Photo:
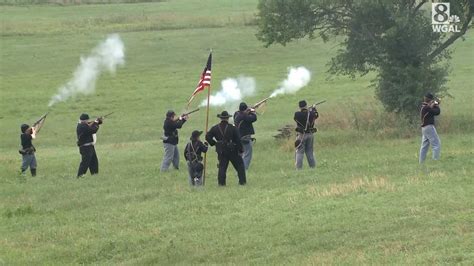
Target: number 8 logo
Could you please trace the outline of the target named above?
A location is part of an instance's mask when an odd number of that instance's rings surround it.
[[[432,17],[433,23],[438,24],[443,24],[447,23],[449,19],[449,15],[450,11],[449,3],[433,3],[432,12]]]

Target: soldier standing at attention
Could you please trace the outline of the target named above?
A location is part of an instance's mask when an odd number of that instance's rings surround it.
[[[179,153],[177,145],[179,140],[178,135],[178,129],[182,128],[183,124],[187,121],[188,116],[184,115],[177,118],[175,112],[170,109],[166,114],[163,127],[164,131],[163,141],[164,145],[164,155],[163,160],[161,166],[161,172],[167,171],[172,163],[175,169],[179,169]]]
[[[84,176],[89,168],[91,175],[98,174],[99,170],[99,164],[96,152],[94,147],[96,139],[96,134],[99,129],[99,125],[103,122],[102,118],[98,118],[93,121],[89,121],[89,115],[85,113],[81,114],[79,123],[78,123],[76,131],[77,135],[77,144],[82,158],[80,164],[78,171],[77,177],[79,178]]]
[[[433,160],[439,160],[440,154],[440,140],[435,127],[435,116],[440,114],[439,102],[435,101],[434,97],[431,93],[427,93],[424,97],[424,101],[420,111],[421,119],[422,137],[422,141],[420,151],[419,163],[422,164],[425,160],[429,149],[430,143],[433,151]]]
[[[238,128],[241,138],[243,148],[243,152],[242,156],[244,163],[245,169],[248,170],[251,162],[253,152],[252,148],[253,142],[252,134],[253,136],[255,133],[253,123],[257,121],[257,117],[256,113],[254,109],[250,109],[245,102],[241,102],[239,107],[239,111],[235,112],[234,117],[234,125]]]
[[[212,146],[216,145],[216,151],[218,155],[218,186],[226,186],[226,172],[230,161],[237,172],[240,185],[246,185],[246,174],[242,157],[240,155],[243,151],[240,135],[237,128],[229,123],[230,116],[227,111],[224,111],[220,114],[216,116],[222,119],[220,123],[212,127],[206,135],[207,142]]]
[[[315,120],[319,117],[319,115],[315,107],[308,108],[306,101],[302,99],[299,103],[300,111],[295,112],[294,117],[296,124],[296,129],[297,135],[295,143],[296,153],[295,157],[296,161],[296,169],[302,169],[304,156],[306,154],[308,162],[310,168],[316,168],[316,161],[315,161],[313,148],[314,138],[313,134],[316,132],[315,124]]]
[[[22,149],[18,151],[22,156],[21,174],[24,175],[29,166],[32,177],[36,176],[36,170],[37,166],[35,154],[36,150],[31,141],[36,138],[36,127],[31,127],[26,124],[21,124],[21,134],[20,136]]]

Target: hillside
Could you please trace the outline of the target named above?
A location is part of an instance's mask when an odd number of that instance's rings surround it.
[[[472,264],[474,260],[473,182],[474,170],[472,64],[474,45],[472,32],[454,45],[449,85],[452,98],[443,99],[439,128],[442,145],[442,161],[428,161],[427,167],[419,167],[417,159],[420,141],[419,128],[400,124],[382,111],[369,84],[375,73],[355,79],[327,75],[327,63],[338,48],[336,41],[325,43],[318,39],[297,41],[286,46],[264,47],[255,37],[256,1],[206,0],[172,0],[150,3],[64,6],[52,5],[0,6],[1,25],[0,70],[0,225],[0,265],[49,264],[305,264]],[[204,189],[189,189],[183,160],[181,170],[163,174],[159,172],[163,151],[160,139],[165,112],[170,108],[182,113],[203,68],[210,47],[214,51],[212,91],[218,91],[222,79],[244,75],[256,78],[258,92],[244,100],[254,103],[270,94],[286,76],[288,67],[302,65],[311,70],[313,77],[309,85],[297,93],[272,99],[259,116],[254,157],[246,187],[238,187],[235,172],[230,168],[227,188],[217,188],[216,153],[210,150],[207,183]],[[96,94],[79,97],[53,107],[36,141],[38,165],[38,177],[19,177],[19,125],[32,121],[47,111],[50,98],[71,76],[82,57],[112,32],[118,33],[125,44],[126,62],[113,76],[105,72],[98,81]],[[319,131],[316,136],[317,170],[294,171],[291,143],[276,142],[273,137],[281,126],[290,124],[299,99],[328,100],[320,109]],[[96,116],[116,111],[102,126],[96,148],[100,162],[100,175],[77,180],[75,176],[80,159],[75,142],[75,129],[78,117],[84,111]],[[204,130],[205,112],[201,111],[191,117],[180,132],[181,151],[194,128]],[[211,123],[217,123],[216,115],[224,108],[211,108]],[[200,95],[193,105],[198,105],[205,95]]]

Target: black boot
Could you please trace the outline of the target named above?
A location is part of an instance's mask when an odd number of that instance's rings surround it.
[[[31,173],[31,174],[34,178],[36,175],[36,169],[30,169]]]

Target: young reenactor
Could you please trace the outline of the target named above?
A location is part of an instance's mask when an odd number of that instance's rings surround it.
[[[299,103],[300,111],[295,112],[294,117],[296,124],[296,129],[297,135],[295,143],[296,153],[295,157],[296,159],[295,165],[297,169],[302,169],[304,156],[306,153],[306,155],[310,169],[316,167],[316,162],[314,156],[313,146],[314,142],[314,137],[313,135],[316,131],[315,125],[315,121],[319,116],[319,115],[315,107],[308,108],[306,101],[302,99]]]
[[[218,155],[218,186],[226,186],[226,172],[230,161],[237,172],[240,185],[246,185],[246,174],[243,160],[240,154],[244,153],[239,133],[237,128],[231,124],[229,124],[229,120],[230,116],[227,111],[223,111],[221,114],[217,115],[221,120],[221,122],[210,129],[206,136],[207,142],[212,146],[216,146],[216,151]]]
[[[96,134],[99,129],[99,125],[103,123],[102,118],[98,118],[93,121],[89,121],[89,115],[85,113],[81,114],[79,123],[78,123],[76,131],[77,135],[77,143],[81,156],[81,160],[78,171],[77,176],[78,178],[83,177],[86,173],[89,168],[91,175],[98,174],[99,170],[99,164],[96,152],[94,147],[96,140]]]
[[[242,156],[244,163],[245,169],[248,170],[251,162],[253,151],[252,147],[254,138],[251,136],[255,134],[253,123],[257,121],[257,117],[255,109],[249,108],[245,102],[241,102],[239,107],[239,111],[235,112],[234,117],[234,125],[238,128],[241,138],[243,148],[243,152]]]
[[[37,164],[35,154],[36,150],[31,141],[36,138],[36,128],[30,126],[26,124],[21,124],[21,134],[20,136],[22,149],[18,151],[22,156],[21,174],[24,175],[29,166],[32,177],[36,176],[37,170]]]
[[[166,114],[163,127],[164,131],[164,135],[162,138],[164,145],[164,155],[163,160],[161,166],[161,171],[163,172],[168,170],[172,163],[175,169],[179,169],[179,157],[178,144],[179,140],[178,135],[178,129],[182,128],[183,124],[187,121],[188,117],[187,115],[184,115],[177,117],[174,111],[170,110]]]
[[[208,148],[208,144],[204,143],[200,140],[200,136],[202,133],[202,131],[193,131],[191,136],[190,141],[186,146],[184,156],[187,162],[188,169],[189,175],[189,182],[191,186],[198,186],[202,185],[202,179],[203,171],[204,167],[202,163],[203,158],[201,154],[207,152]]]
[[[441,146],[440,144],[440,140],[435,127],[435,116],[439,115],[440,111],[439,102],[434,100],[434,96],[430,93],[427,93],[424,97],[424,101],[421,108],[420,112],[421,118],[422,140],[420,151],[419,162],[421,164],[425,161],[430,145],[432,146],[433,156],[432,154],[434,160],[439,160],[440,154],[440,150]]]

